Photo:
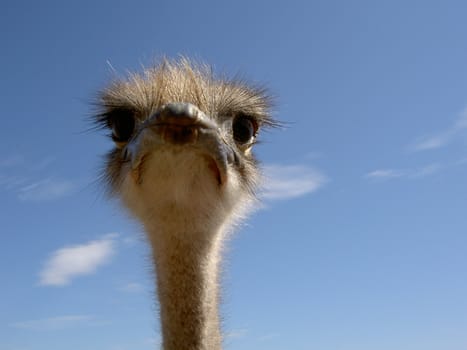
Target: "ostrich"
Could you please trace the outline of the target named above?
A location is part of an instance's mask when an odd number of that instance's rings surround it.
[[[153,67],[113,82],[100,92],[95,120],[99,126],[108,129],[115,146],[108,154],[103,176],[110,194],[118,198],[143,226],[151,249],[156,275],[163,345],[163,350],[219,350],[222,346],[219,311],[219,270],[224,243],[234,225],[245,215],[246,211],[255,201],[255,193],[260,175],[252,150],[261,127],[276,125],[269,112],[270,99],[263,88],[249,86],[239,80],[216,77],[208,66],[191,62],[187,58],[174,61],[165,60]]]

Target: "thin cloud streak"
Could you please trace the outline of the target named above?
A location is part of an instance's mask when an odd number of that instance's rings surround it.
[[[59,249],[52,253],[44,265],[44,267],[39,274],[40,286],[53,286],[58,287],[65,286],[71,283],[74,278],[95,273],[97,269],[109,262],[115,253],[116,249],[115,234],[111,234],[99,240],[95,240],[84,244],[66,247]]]
[[[48,201],[58,199],[62,197],[66,196],[70,194],[75,190],[75,186],[72,182],[68,180],[56,179],[52,179],[48,178],[48,179],[41,180],[20,188],[18,191],[18,198],[23,201]]]
[[[127,293],[140,293],[144,291],[145,291],[145,287],[142,284],[134,282],[130,282],[132,283],[128,283],[119,288],[120,291]]]
[[[369,172],[364,176],[367,178],[377,180],[383,180],[397,178],[401,177],[405,175],[404,171],[392,169],[380,169]]]
[[[437,173],[442,167],[441,165],[437,163],[433,163],[418,169],[416,169],[407,175],[411,178],[421,178]]]
[[[417,139],[412,147],[413,151],[418,151],[431,150],[443,147],[444,146],[448,143],[453,136],[455,134],[452,132],[449,132],[437,135],[428,137],[424,137]]]
[[[423,178],[435,174],[443,168],[439,163],[434,163],[419,168],[411,169],[378,169],[370,172],[364,175],[364,177],[370,180],[375,181],[384,181],[396,179],[410,179]]]
[[[49,156],[34,162],[29,162],[21,155],[13,155],[0,160],[0,190],[7,191],[15,194],[18,200],[26,202],[39,202],[56,200],[72,194],[76,191],[78,186],[75,181],[51,176],[46,173],[51,164],[55,161],[55,157]]]
[[[265,179],[261,194],[261,197],[268,200],[285,200],[300,197],[314,192],[326,184],[328,178],[321,172],[313,168],[302,165],[280,165],[274,164],[264,166]]]
[[[425,136],[418,139],[408,148],[415,152],[437,149],[443,147],[447,145],[457,137],[459,133],[467,129],[467,108],[462,111],[462,112],[459,118],[449,127],[445,130],[440,132],[437,134],[429,136]]]
[[[245,338],[248,333],[248,330],[246,329],[235,329],[230,331],[225,334],[225,338],[232,339],[238,339]]]

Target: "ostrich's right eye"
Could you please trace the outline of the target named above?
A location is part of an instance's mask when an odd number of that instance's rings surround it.
[[[112,138],[114,142],[127,142],[131,137],[133,133],[135,126],[135,121],[133,112],[129,110],[119,109],[121,110],[115,110],[109,113],[108,118],[108,123],[112,130]]]

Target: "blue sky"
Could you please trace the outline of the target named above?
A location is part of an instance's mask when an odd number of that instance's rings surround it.
[[[113,77],[108,63],[120,73],[150,65],[156,57],[186,55],[211,63],[217,72],[239,73],[252,82],[265,83],[276,97],[275,116],[286,123],[286,129],[264,133],[256,150],[270,178],[264,197],[264,206],[253,214],[231,243],[225,267],[223,314],[227,349],[364,350],[459,350],[467,348],[467,59],[467,7],[463,1],[289,1],[284,3],[252,1],[98,1],[62,2],[5,1],[0,12],[2,132],[0,163],[0,280],[0,350],[94,350],[156,349],[160,340],[148,253],[139,228],[115,203],[107,201],[96,181],[103,155],[112,145],[100,132],[88,132],[92,97]]]

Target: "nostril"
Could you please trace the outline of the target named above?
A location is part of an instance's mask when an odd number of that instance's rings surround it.
[[[129,152],[128,147],[125,147],[123,150],[122,157],[123,161],[127,161],[130,160],[130,156]]]

